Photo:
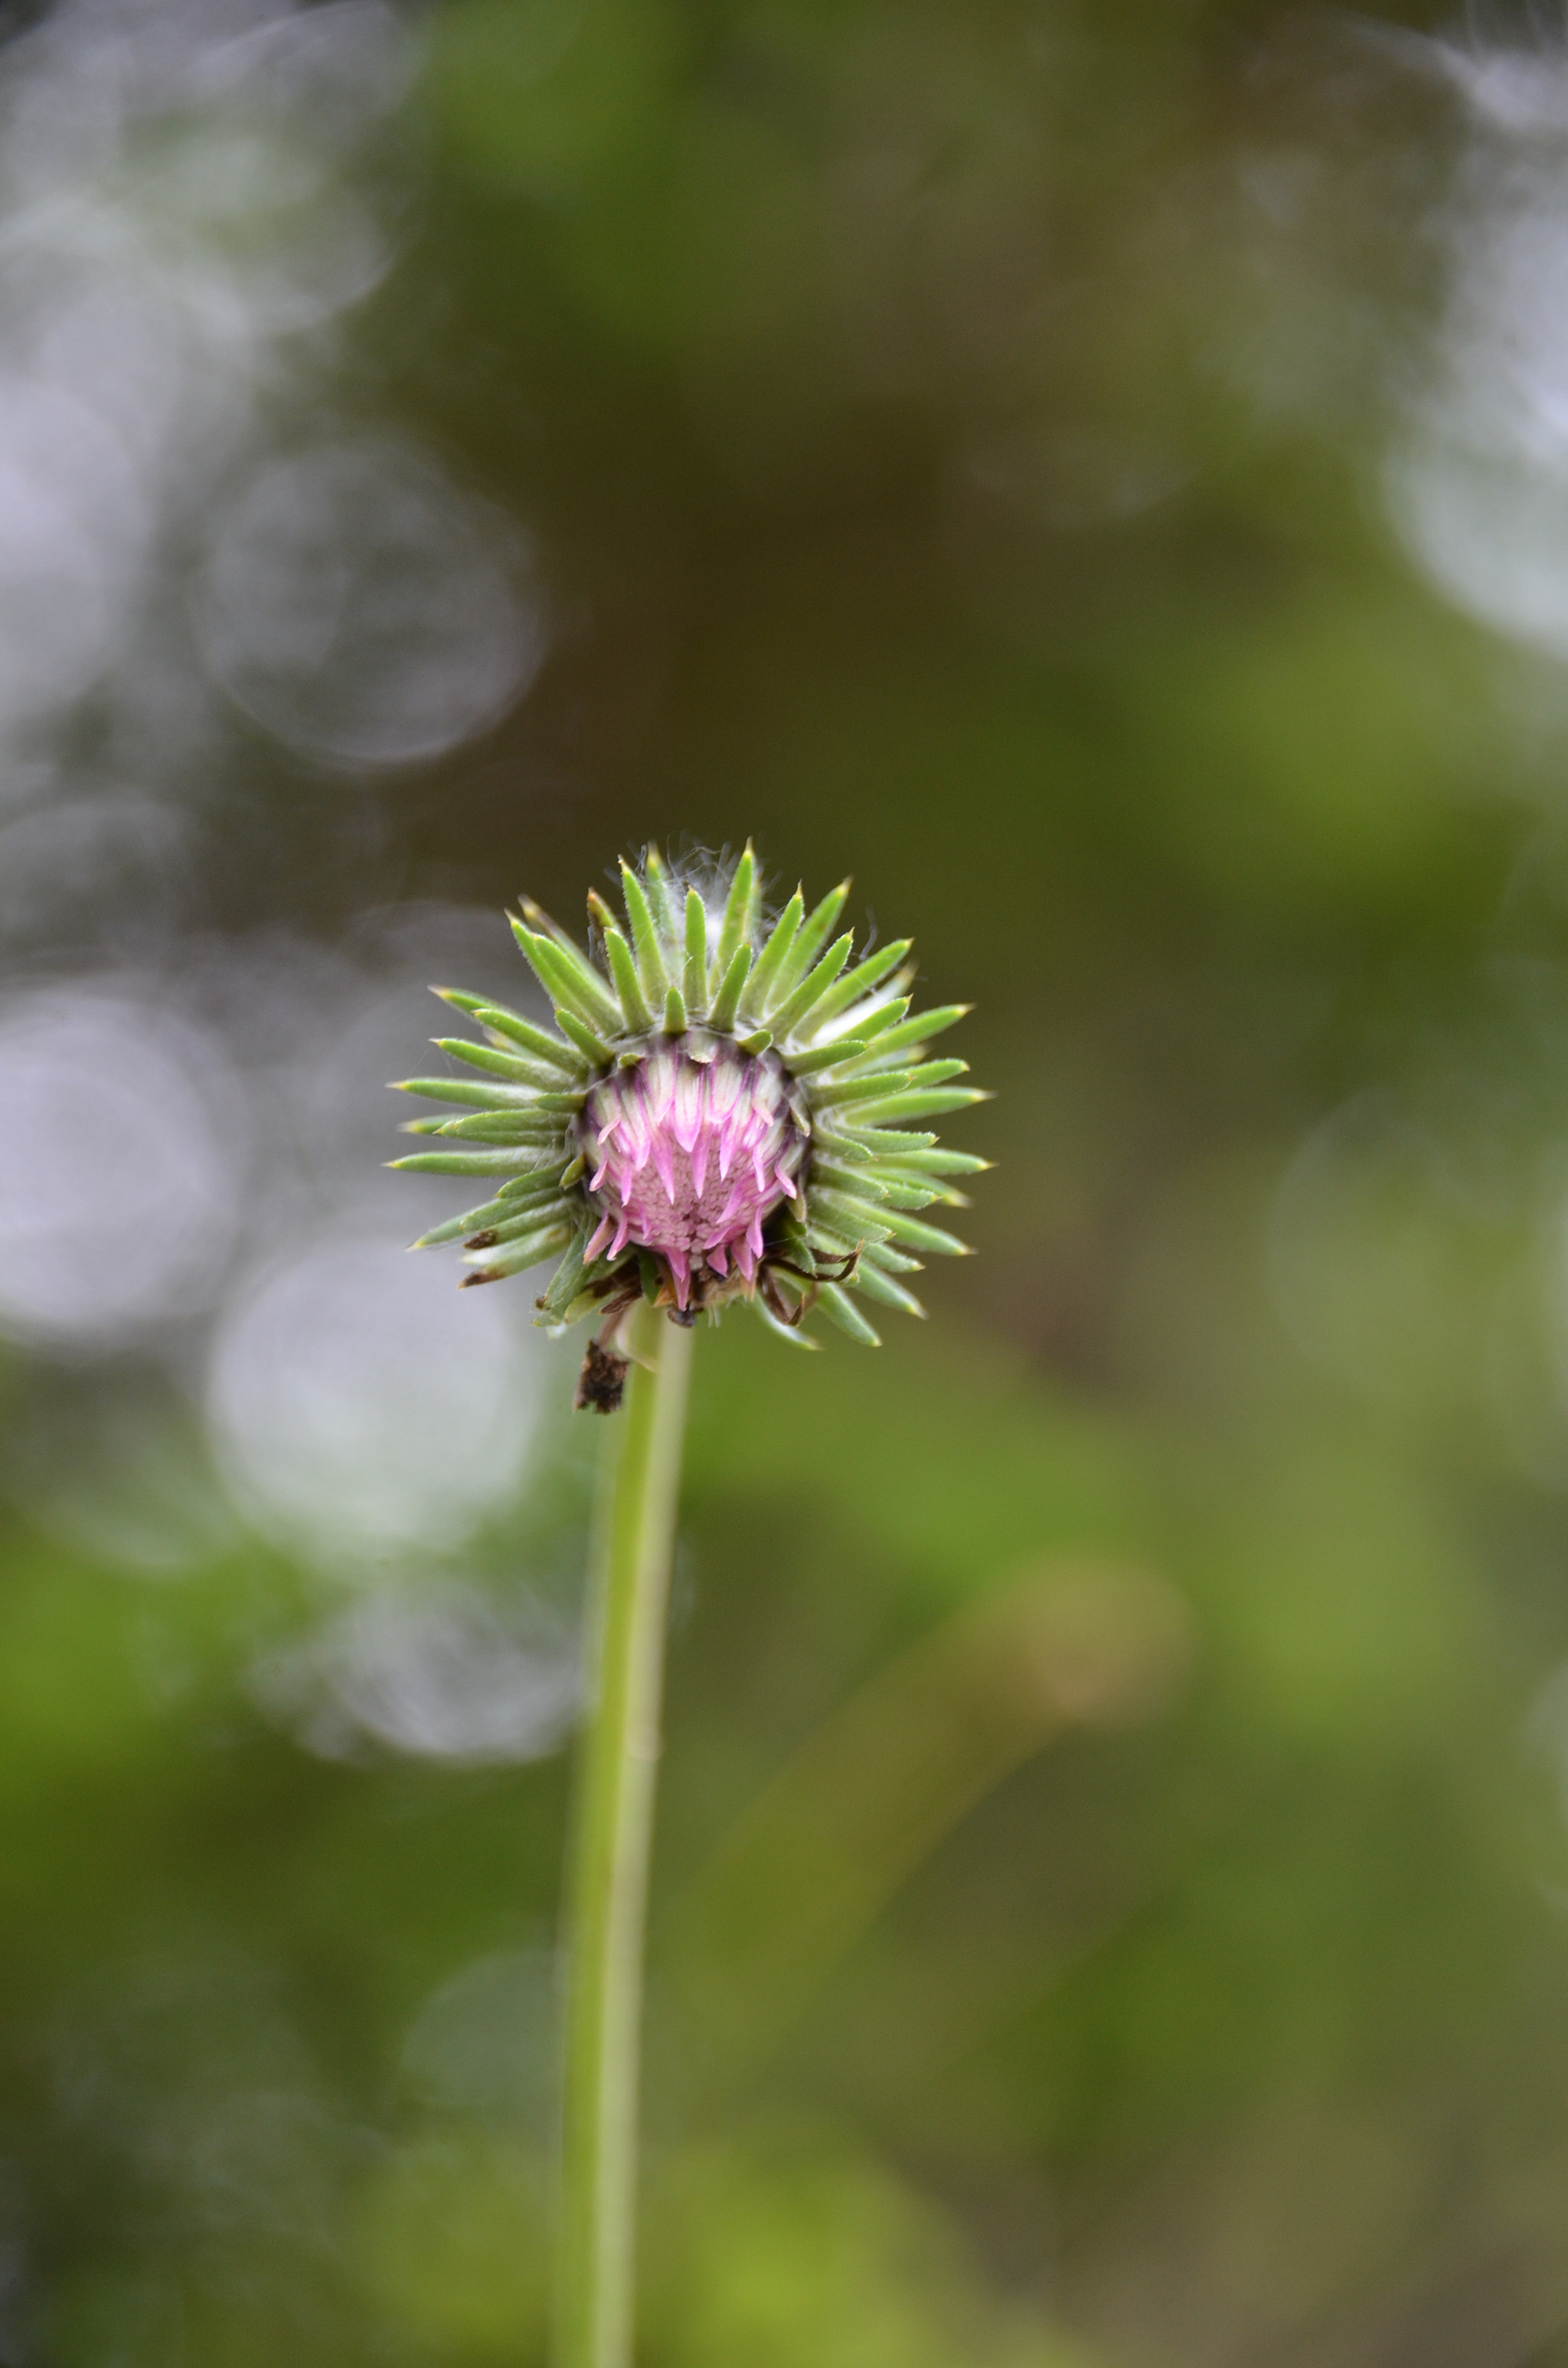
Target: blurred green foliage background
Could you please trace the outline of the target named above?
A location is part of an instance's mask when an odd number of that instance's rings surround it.
[[[569,923],[622,848],[757,841],[779,896],[853,872],[863,915],[916,939],[930,996],[977,1001],[960,1048],[996,1096],[955,1132],[996,1162],[966,1221],[978,1258],[928,1277],[929,1325],[796,1358],[739,1317],[699,1343],[652,1920],[643,2357],[649,2368],[1558,2368],[1568,2360],[1568,719],[1563,662],[1568,62],[1561,27],[1392,6],[1372,25],[1244,0],[458,0],[397,24],[367,0],[283,13],[73,5],[17,17],[0,64],[18,151],[51,123],[56,198],[260,288],[278,254],[358,254],[331,208],[369,192],[385,250],[333,311],[246,314],[249,445],[188,472],[111,645],[43,712],[6,711],[0,1106],[19,1090],[4,1029],[85,985],[196,1017],[229,1044],[244,1132],[306,1178],[287,1208],[407,1240],[437,1209],[374,1167],[398,1148],[380,1080],[419,1065],[419,996],[346,1010],[347,985],[472,956],[521,996],[499,907],[524,888]],[[344,1495],[325,1337],[279,1334],[282,1481],[247,1494],[246,1258],[283,1256],[282,1188],[258,1192],[210,1279],[97,1336],[48,1299],[98,1224],[90,1195],[3,1307],[6,1513],[0,1546],[0,2360],[60,2368],[491,2368],[543,2362],[566,1679],[596,1438],[569,1412],[576,1345],[528,1349],[453,1512],[374,1530],[387,1471]],[[307,713],[288,633],[331,570],[275,499],[234,582],[209,531],[246,471],[332,434],[339,450],[418,450],[517,538],[504,566],[539,654],[422,740],[374,742],[423,650],[479,631],[417,566]],[[256,90],[233,59],[299,27],[399,58],[372,133],[341,131],[302,67]],[[178,812],[177,861],[141,807],[110,842],[49,834],[62,804],[124,817],[127,783]],[[53,249],[0,287],[6,355],[71,273]],[[83,1156],[112,1204],[126,1123],[82,1079]],[[0,1245],[32,1242],[21,1123],[0,1151]],[[474,1668],[501,1656],[533,1708],[485,1728]],[[306,1052],[318,1064],[281,1117],[263,1086]],[[277,595],[283,625],[258,657],[247,624]]]

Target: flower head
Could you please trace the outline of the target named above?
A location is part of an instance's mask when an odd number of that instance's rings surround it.
[[[465,1236],[471,1284],[494,1281],[564,1253],[539,1308],[552,1327],[597,1312],[605,1318],[585,1367],[578,1402],[609,1410],[626,1368],[614,1345],[620,1321],[642,1296],[684,1324],[743,1300],[790,1338],[816,1305],[857,1339],[876,1346],[877,1336],[848,1292],[921,1314],[902,1278],[919,1267],[917,1253],[961,1254],[964,1244],[913,1214],[931,1202],[963,1203],[950,1178],[988,1166],[910,1125],[985,1098],[954,1082],[966,1064],[925,1058],[926,1042],[963,1015],[966,1005],[910,1016],[909,941],[894,941],[851,965],[852,932],[829,940],[848,893],[846,882],[807,915],[799,891],[766,928],[752,848],[705,885],[686,878],[649,848],[640,867],[622,866],[626,929],[597,895],[589,896],[591,956],[530,904],[512,928],[555,1010],[555,1032],[494,1003],[438,987],[437,994],[478,1022],[486,1041],[436,1040],[470,1075],[405,1080],[400,1089],[465,1108],[466,1115],[412,1125],[451,1144],[393,1162],[398,1167],[488,1178],[494,1197],[425,1235],[418,1247]]]

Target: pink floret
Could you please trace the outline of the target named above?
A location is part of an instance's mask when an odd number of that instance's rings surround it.
[[[678,1308],[687,1308],[704,1271],[724,1280],[733,1265],[749,1286],[764,1251],[763,1224],[785,1199],[794,1199],[807,1143],[789,1107],[786,1080],[778,1064],[722,1043],[708,1053],[673,1044],[611,1076],[594,1089],[584,1115],[591,1194],[602,1214],[586,1249],[590,1262],[606,1251],[617,1258],[629,1246],[656,1253],[667,1265]]]

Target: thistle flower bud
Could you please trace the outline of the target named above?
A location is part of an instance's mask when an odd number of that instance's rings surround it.
[[[412,1123],[452,1146],[412,1155],[392,1166],[488,1178],[493,1197],[423,1237],[417,1247],[464,1237],[472,1284],[497,1280],[564,1253],[539,1309],[552,1328],[596,1312],[604,1318],[585,1368],[577,1402],[608,1412],[618,1401],[626,1362],[615,1351],[619,1324],[642,1296],[684,1325],[743,1300],[784,1337],[815,1347],[799,1327],[817,1306],[854,1338],[873,1346],[878,1337],[848,1292],[920,1315],[903,1280],[926,1254],[962,1254],[965,1245],[914,1214],[933,1202],[963,1203],[950,1178],[988,1166],[909,1126],[986,1098],[955,1082],[965,1064],[925,1057],[927,1042],[966,1013],[967,1005],[910,1015],[908,941],[895,941],[850,966],[852,933],[833,937],[847,882],[808,914],[799,892],[766,930],[750,845],[733,865],[699,883],[667,866],[651,846],[638,870],[623,866],[624,932],[597,894],[588,898],[596,962],[531,904],[513,925],[520,948],[555,1008],[555,1031],[494,1003],[440,987],[434,991],[478,1023],[485,1041],[436,1040],[468,1074],[403,1081],[400,1089],[459,1107],[463,1115]]]

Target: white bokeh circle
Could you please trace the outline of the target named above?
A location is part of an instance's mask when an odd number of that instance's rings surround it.
[[[97,414],[62,390],[17,377],[0,377],[0,722],[39,715],[84,691],[108,663],[118,644],[124,602],[134,582],[148,531],[148,515],[138,481],[122,445]]]
[[[348,1234],[320,1237],[287,1253],[255,1279],[223,1314],[214,1340],[208,1394],[210,1433],[229,1484],[256,1525],[289,1548],[336,1567],[458,1544],[518,1483],[538,1406],[540,1351],[520,1313],[497,1293],[458,1291],[449,1266]]]
[[[223,1055],[214,1041],[148,994],[87,986],[39,989],[0,1011],[0,1328],[28,1342],[84,1348],[110,1346],[200,1305],[210,1296],[233,1237],[244,1165],[243,1133]]]
[[[266,1658],[253,1673],[253,1691],[264,1706],[292,1727],[303,1746],[324,1757],[357,1757],[367,1745],[413,1757],[470,1764],[522,1764],[557,1749],[576,1721],[581,1679],[575,1636],[535,1598],[515,1588],[504,1598],[444,1576],[361,1591],[316,1634]]]
[[[209,668],[229,696],[258,723],[301,754],[352,767],[393,767],[434,757],[493,723],[531,683],[544,655],[545,632],[539,599],[527,587],[520,556],[501,513],[449,483],[431,462],[398,445],[371,441],[333,443],[268,463],[240,493],[218,525],[197,598],[198,625]]]

